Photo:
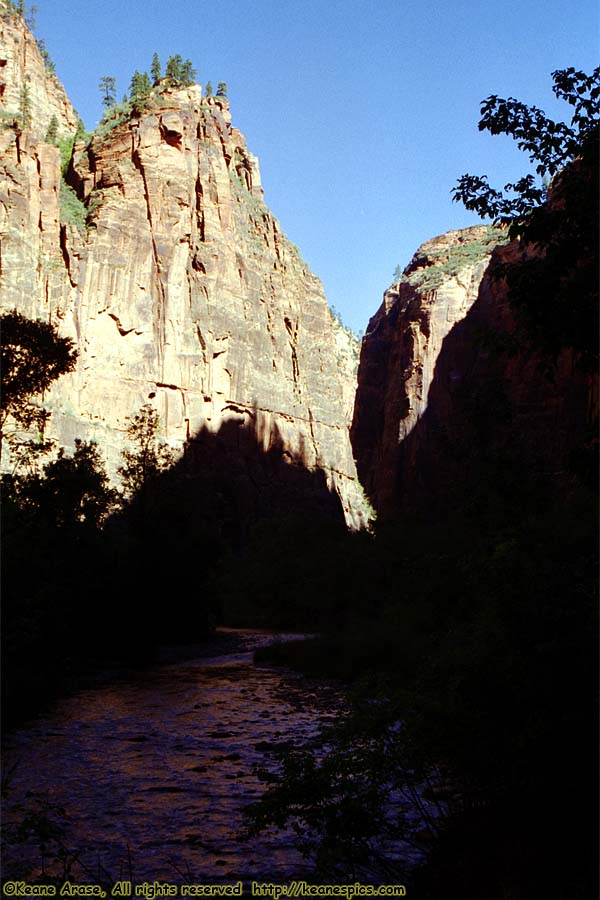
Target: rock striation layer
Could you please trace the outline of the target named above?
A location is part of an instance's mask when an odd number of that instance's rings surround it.
[[[244,137],[232,124],[227,100],[203,97],[199,85],[176,89],[155,89],[144,111],[100,127],[89,144],[76,143],[62,189],[59,151],[36,135],[5,128],[0,136],[0,235],[2,239],[1,305],[58,324],[61,333],[73,337],[80,355],[76,371],[60,380],[43,401],[52,412],[52,436],[68,447],[75,437],[97,440],[107,454],[112,472],[117,468],[129,418],[148,402],[159,411],[166,440],[177,449],[189,446],[199,434],[228,434],[228,443],[239,444],[239,432],[250,429],[266,454],[274,449],[287,464],[322,473],[328,490],[338,497],[347,523],[358,528],[365,522],[365,505],[357,478],[349,438],[358,351],[355,339],[335,322],[321,287],[264,203],[257,159],[248,151]],[[25,69],[11,64],[13,76],[21,79],[38,68],[37,49],[13,15],[2,22],[9,43],[26,42]],[[74,123],[65,115],[61,121],[74,132]],[[47,119],[56,104],[48,100]],[[13,86],[6,96],[19,95]]]

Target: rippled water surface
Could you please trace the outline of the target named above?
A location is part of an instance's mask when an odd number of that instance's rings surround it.
[[[268,747],[277,742],[307,739],[335,715],[341,701],[334,688],[292,673],[253,665],[252,652],[274,639],[270,634],[222,631],[198,658],[166,664],[106,686],[82,692],[61,702],[50,714],[37,718],[12,733],[5,742],[4,770],[8,783],[4,820],[9,827],[22,820],[33,801],[27,792],[42,792],[52,804],[63,806],[68,816],[64,845],[77,851],[82,864],[91,872],[101,872],[115,880],[132,876],[135,881],[254,877],[289,878],[303,868],[290,834],[275,832],[243,844],[238,836],[243,824],[241,809],[263,791],[253,767],[269,761]],[[41,869],[39,840],[18,844],[5,841],[3,877],[33,878]]]

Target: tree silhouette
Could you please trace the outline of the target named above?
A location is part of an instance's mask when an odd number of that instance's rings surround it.
[[[126,450],[122,451],[123,464],[118,470],[126,495],[131,497],[138,494],[143,495],[150,483],[173,464],[173,454],[169,447],[158,439],[159,425],[159,416],[150,404],[145,404],[136,415],[130,418],[127,433],[135,448],[134,450]]]
[[[535,164],[538,177],[552,179],[548,188],[537,184],[532,174],[504,187],[516,195],[510,198],[488,185],[486,177],[463,175],[453,192],[455,200],[461,200],[467,208],[501,223],[508,223],[510,238],[520,238],[522,253],[520,261],[504,264],[496,260],[492,275],[506,278],[509,300],[522,335],[555,358],[565,346],[579,352],[578,365],[591,371],[596,368],[598,356],[598,250],[599,242],[598,193],[600,98],[600,66],[590,76],[571,68],[552,73],[554,94],[574,108],[570,125],[548,119],[542,111],[511,98],[505,100],[493,95],[483,102],[479,129],[512,136]]]
[[[41,433],[49,415],[40,405],[33,402],[34,398],[48,388],[52,382],[62,375],[73,370],[77,357],[71,338],[60,338],[55,328],[48,323],[29,319],[14,311],[0,315],[1,351],[1,370],[2,392],[0,412],[0,456],[2,451],[2,440],[7,437],[6,430],[7,421],[11,418],[15,426],[15,432],[27,430],[36,427]],[[13,432],[11,439],[18,440]]]
[[[83,525],[99,527],[115,507],[118,495],[110,486],[104,463],[95,442],[76,439],[74,453],[69,457],[61,447],[57,458],[46,465],[42,475],[34,474],[17,480],[15,487],[20,508],[31,510],[42,516],[52,526],[62,528]]]
[[[479,130],[497,134],[507,134],[516,140],[519,148],[527,152],[538,176],[552,178],[568,163],[579,157],[588,158],[597,152],[600,117],[600,66],[589,76],[572,68],[553,72],[553,91],[558,98],[567,102],[574,109],[570,125],[549,119],[543,111],[534,106],[529,107],[514,98],[503,99],[493,94],[482,102]],[[511,238],[522,233],[522,224],[527,215],[544,201],[547,189],[530,174],[513,183],[506,184],[503,190],[513,192],[512,197],[490,186],[486,177],[466,174],[461,177],[452,192],[454,201],[459,201],[482,217],[492,218],[497,224],[511,224]]]

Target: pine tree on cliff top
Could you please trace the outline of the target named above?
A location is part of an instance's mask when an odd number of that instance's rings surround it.
[[[116,79],[111,76],[103,76],[99,82],[99,87],[102,97],[102,103],[107,109],[116,105]]]
[[[191,60],[187,59],[182,63],[180,70],[180,75],[183,86],[188,86],[194,83],[196,78],[196,71],[193,66]]]
[[[166,69],[166,75],[172,87],[189,86],[194,82],[196,77],[196,72],[190,59],[183,60],[180,55],[175,55],[168,58]]]
[[[142,73],[136,70],[131,78],[129,97],[133,106],[134,110],[139,111],[150,94],[152,87],[149,76],[146,72]]]
[[[152,80],[155,85],[160,81],[161,75],[161,66],[158,54],[156,52],[153,54],[150,72]]]
[[[181,68],[183,61],[181,56],[177,54],[169,57],[166,64],[165,75],[172,87],[179,87],[181,83]]]

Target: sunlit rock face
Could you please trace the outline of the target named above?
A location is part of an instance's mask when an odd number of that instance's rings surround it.
[[[328,490],[338,496],[346,521],[355,528],[364,523],[364,506],[349,442],[358,352],[355,339],[341,328],[329,310],[320,281],[310,271],[264,203],[257,160],[248,150],[243,136],[232,124],[227,100],[203,97],[199,85],[177,90],[155,91],[144,113],[96,134],[90,144],[77,143],[66,178],[82,202],[80,227],[59,217],[59,151],[32,134],[1,133],[3,160],[0,176],[0,227],[3,239],[1,305],[53,322],[76,342],[79,356],[76,372],[61,379],[44,400],[52,412],[51,431],[61,445],[70,445],[74,437],[99,440],[113,473],[118,465],[128,419],[149,401],[159,411],[166,440],[180,449],[202,431],[220,432],[231,421],[253,431],[267,451],[277,446],[289,464],[323,472]]]
[[[19,113],[23,88],[27,85],[31,117],[31,133],[36,138],[45,137],[53,115],[56,119],[59,137],[74,132],[77,125],[77,115],[71,104],[61,83],[47,68],[36,41],[20,15],[10,11],[4,0],[0,0],[0,110],[4,119]]]
[[[2,308],[18,309],[25,314],[47,318],[49,308],[59,315],[64,311],[69,285],[63,257],[64,242],[61,238],[59,195],[60,181],[60,153],[58,148],[44,141],[52,117],[56,118],[58,138],[67,138],[76,132],[77,116],[57,78],[48,72],[36,42],[20,16],[13,12],[0,0],[0,299]],[[27,86],[31,125],[24,131],[19,123],[22,107],[22,91]]]
[[[516,323],[504,277],[498,277],[498,267],[518,266],[528,252],[491,229],[481,227],[451,232],[422,246],[400,280],[385,293],[382,306],[370,322],[362,347],[354,420],[351,432],[359,474],[382,519],[414,514],[425,519],[450,518],[479,497],[500,497],[509,490],[525,490],[537,483],[552,494],[570,490],[570,467],[595,433],[593,423],[598,413],[598,381],[581,363],[579,354],[566,346],[554,357],[537,350]]]

